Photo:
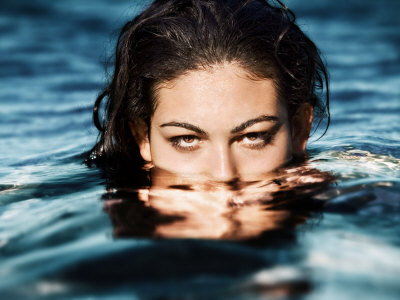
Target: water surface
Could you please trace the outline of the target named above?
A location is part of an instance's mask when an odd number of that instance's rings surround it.
[[[120,27],[145,4],[141,1],[7,1],[0,3],[0,236],[0,299],[252,299],[355,299],[399,299],[400,293],[400,80],[399,72],[400,51],[400,2],[394,0],[372,1],[289,1],[288,5],[297,13],[299,23],[321,49],[327,61],[331,77],[332,99],[332,123],[326,135],[318,140],[318,131],[311,139],[309,169],[328,172],[336,177],[335,182],[320,189],[301,189],[307,196],[276,194],[245,205],[231,195],[209,194],[208,203],[192,191],[172,190],[172,198],[153,190],[153,205],[150,209],[137,190],[107,194],[101,173],[82,164],[84,154],[95,142],[97,135],[91,120],[91,109],[96,96],[105,83],[104,67]],[[215,214],[201,217],[197,212],[214,207]],[[230,206],[217,199],[232,199]],[[165,204],[177,211],[165,212]]]

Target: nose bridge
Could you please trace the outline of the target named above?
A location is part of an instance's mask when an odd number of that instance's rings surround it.
[[[212,158],[210,161],[210,174],[213,179],[219,181],[230,181],[237,177],[237,168],[235,158],[232,152],[232,150],[229,144],[224,144],[222,143],[215,146],[214,150],[211,154]]]

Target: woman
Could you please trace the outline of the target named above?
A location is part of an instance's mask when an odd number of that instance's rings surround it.
[[[91,152],[90,160],[109,171],[130,172],[141,167],[147,162],[161,170],[172,173],[194,176],[203,179],[227,183],[239,180],[248,181],[257,179],[299,157],[304,156],[313,118],[319,122],[322,117],[327,116],[329,125],[329,102],[327,73],[316,46],[296,25],[294,14],[279,1],[272,3],[259,0],[157,0],[144,11],[123,27],[116,47],[115,68],[111,82],[97,100],[94,109],[94,121],[100,132],[100,139]],[[99,121],[98,110],[103,98],[106,102],[106,112],[103,124]]]

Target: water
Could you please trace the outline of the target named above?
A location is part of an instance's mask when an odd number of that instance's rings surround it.
[[[274,202],[271,211],[264,206],[270,202],[235,208],[235,198],[229,209],[214,200],[226,197],[210,193],[204,202],[195,192],[173,190],[171,196],[153,194],[160,211],[166,210],[166,202],[188,217],[184,227],[178,217],[162,218],[143,204],[146,194],[128,192],[105,196],[104,180],[98,170],[85,168],[82,155],[94,144],[97,134],[91,123],[91,106],[104,81],[104,66],[120,26],[142,7],[141,1],[43,1],[2,1],[0,7],[0,299],[7,299],[351,299],[398,299],[400,295],[400,85],[399,67],[400,57],[399,19],[400,5],[399,1],[289,1],[302,27],[316,42],[326,57],[331,77],[332,99],[332,123],[327,134],[319,141],[316,134],[309,145],[310,167],[336,175],[335,182],[321,190],[311,189],[317,204],[308,202],[306,196],[299,202]],[[243,224],[220,241],[218,230],[233,223]],[[192,213],[200,208],[209,211],[214,206],[216,213],[206,219]],[[251,237],[252,242],[240,240]]]

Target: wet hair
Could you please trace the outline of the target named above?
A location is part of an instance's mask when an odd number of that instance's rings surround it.
[[[94,106],[94,122],[100,133],[98,141],[90,152],[88,163],[94,162],[99,166],[112,170],[141,167],[144,163],[140,155],[138,146],[129,128],[129,122],[136,124],[140,122],[149,125],[156,106],[155,88],[161,83],[170,81],[190,71],[204,69],[223,63],[235,63],[242,67],[255,79],[272,79],[278,92],[278,96],[286,104],[289,117],[293,116],[299,106],[304,103],[309,103],[314,109],[314,122],[319,123],[326,116],[329,126],[329,96],[327,71],[318,49],[296,24],[294,13],[279,1],[251,0],[156,0],[149,7],[126,24],[121,30],[116,47],[114,69],[111,80],[106,88],[98,97]],[[99,118],[99,109],[104,99],[105,103],[104,117]]]

